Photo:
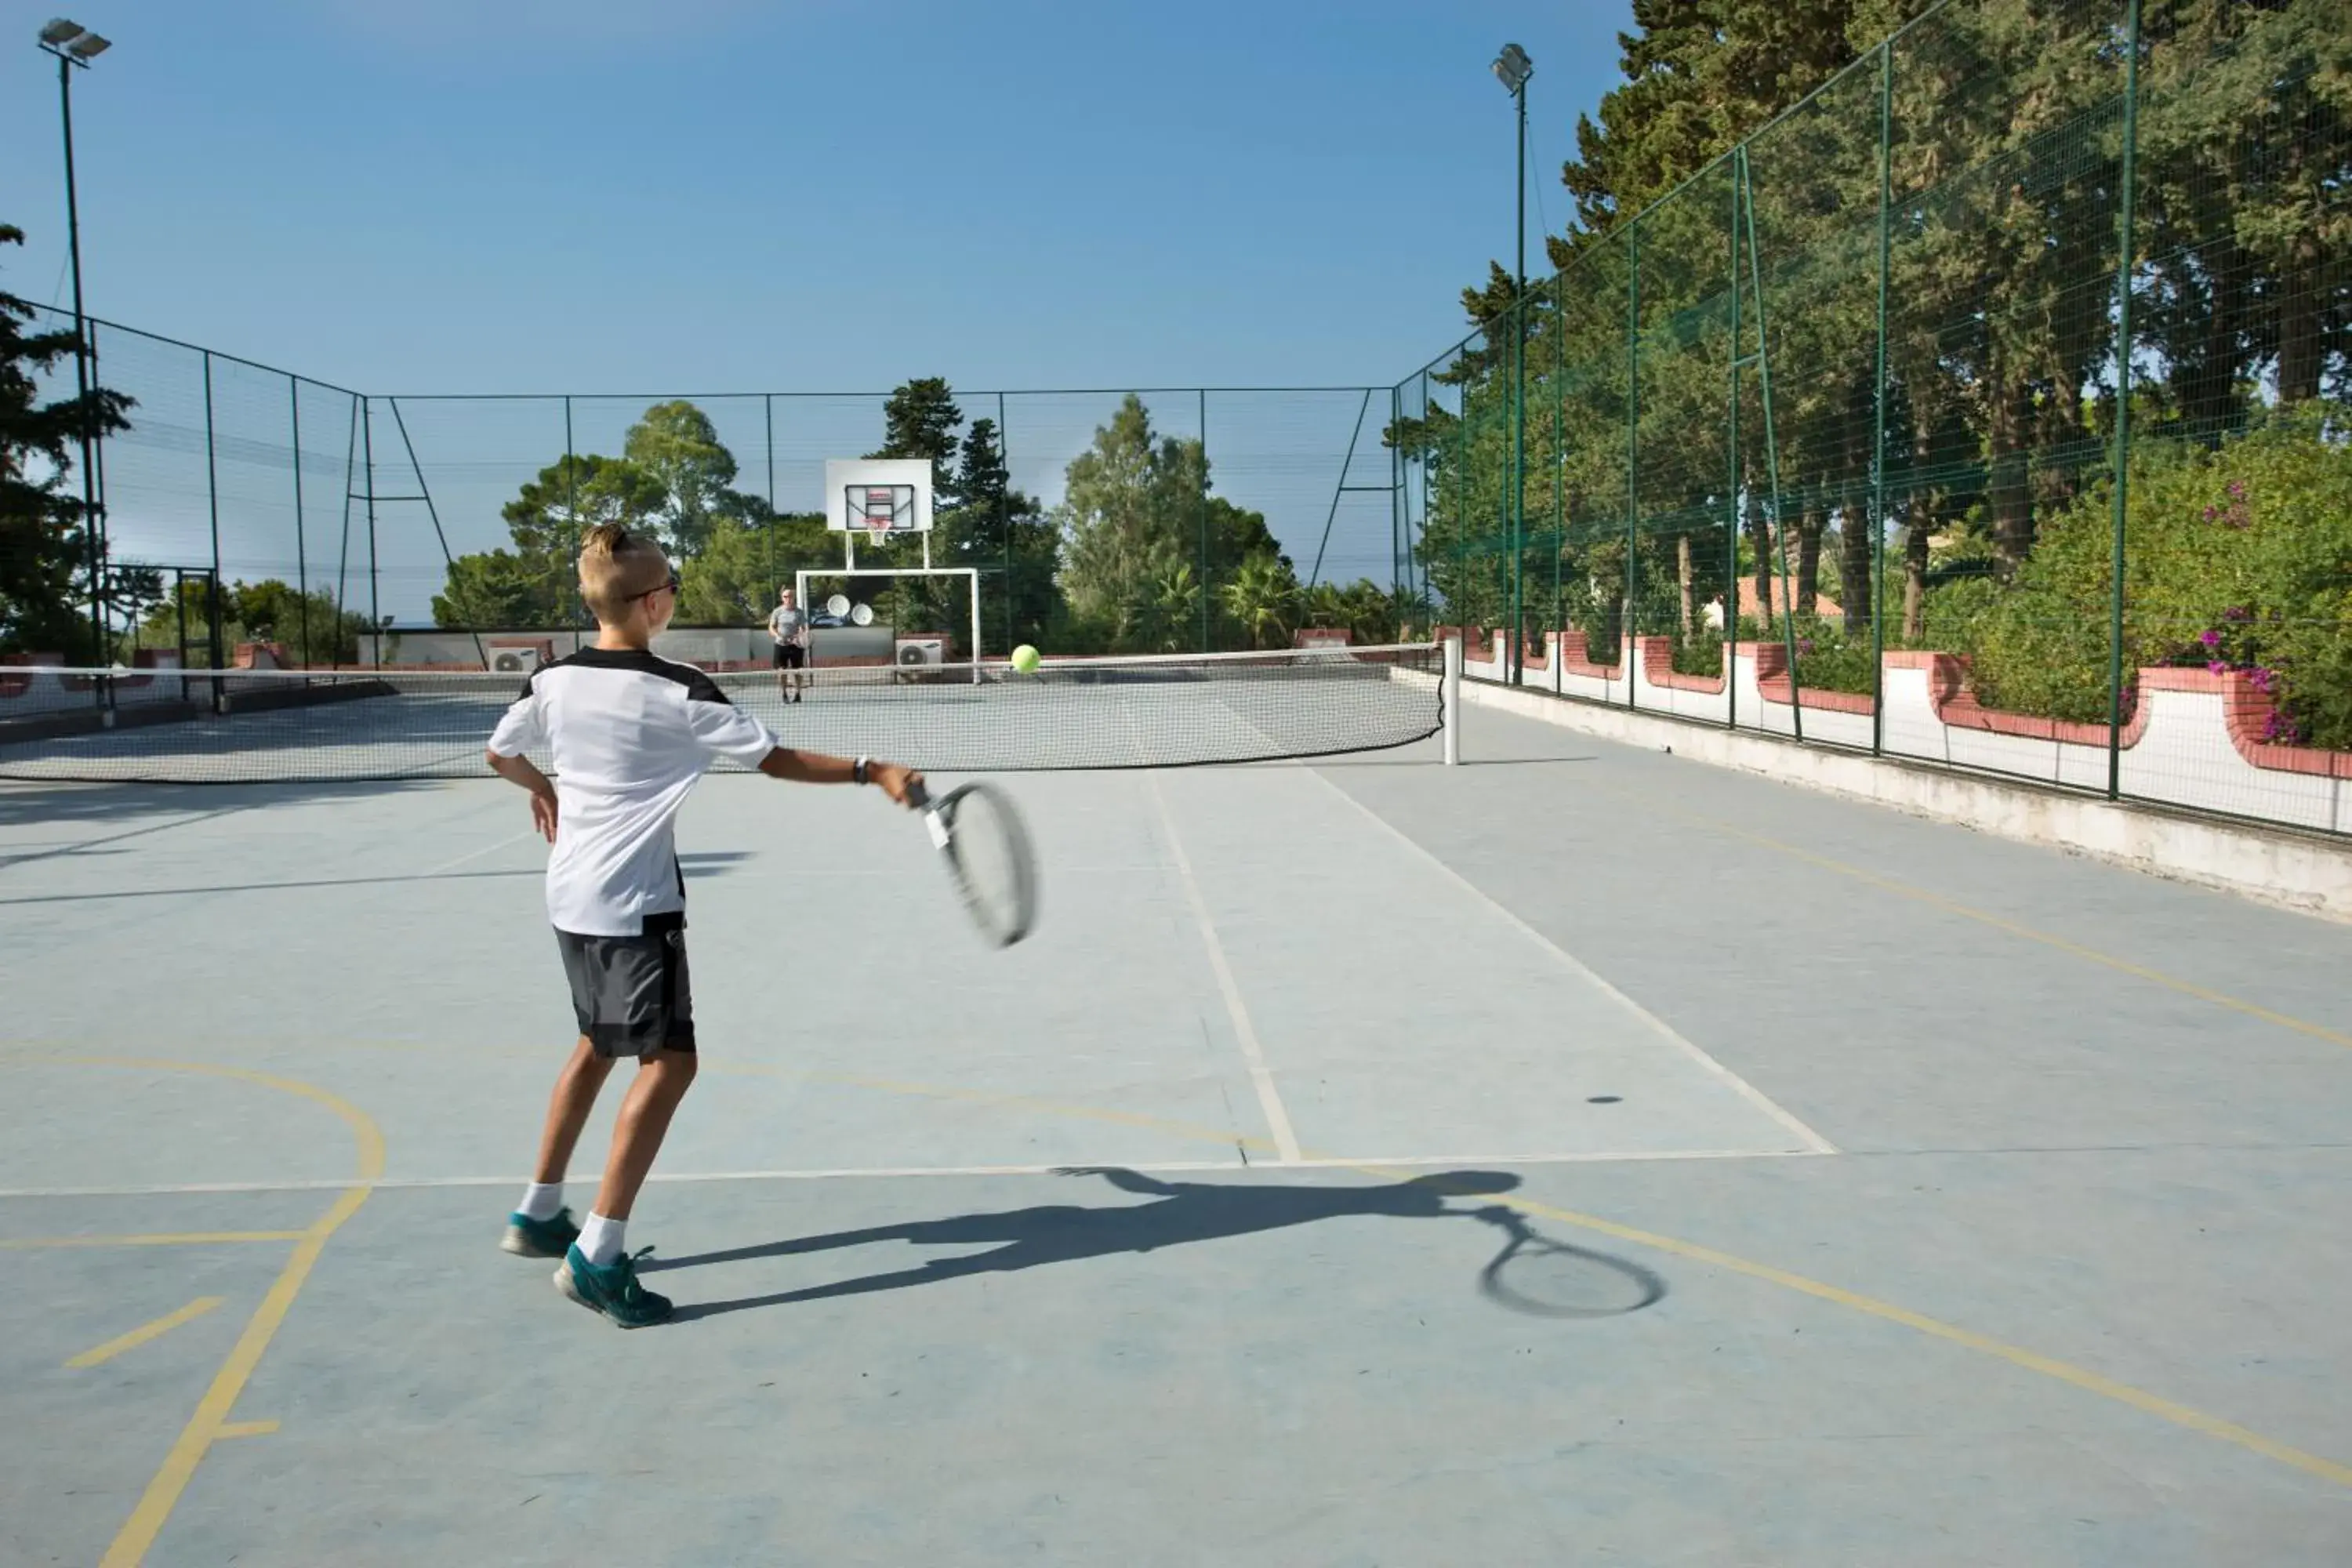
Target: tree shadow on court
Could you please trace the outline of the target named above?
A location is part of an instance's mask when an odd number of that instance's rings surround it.
[[[431,785],[405,781],[305,784],[157,784],[136,783],[34,785],[0,781],[0,830],[27,826],[60,826],[87,836],[46,842],[0,845],[0,868],[63,858],[122,853],[105,847],[123,840],[138,840],[251,811],[320,800],[335,802],[401,793]]]
[[[156,898],[394,885],[403,883],[541,879],[545,875],[542,868],[533,867],[505,870],[474,870],[292,879],[237,884],[213,884],[181,886],[143,886],[100,891],[0,896],[0,907],[143,900]]]
[[[1597,1317],[1640,1310],[1663,1298],[1666,1286],[1656,1275],[1621,1259],[1540,1238],[1516,1211],[1498,1205],[1457,1209],[1447,1199],[1495,1194],[1516,1189],[1521,1178],[1507,1173],[1466,1171],[1436,1173],[1377,1186],[1166,1181],[1120,1167],[1080,1167],[1057,1173],[1067,1176],[1100,1176],[1123,1192],[1150,1196],[1152,1203],[1099,1207],[1054,1205],[897,1224],[645,1262],[646,1274],[898,1241],[922,1246],[995,1245],[992,1250],[928,1260],[916,1267],[761,1296],[680,1305],[674,1321],[687,1321],[740,1310],[881,1292],[1127,1253],[1140,1253],[1344,1218],[1472,1219],[1504,1232],[1504,1251],[1481,1273],[1481,1294],[1509,1310],[1552,1317]],[[1617,1282],[1600,1289],[1585,1279],[1568,1292],[1574,1300],[1549,1300],[1580,1270]],[[1544,1258],[1540,1268],[1520,1259]]]

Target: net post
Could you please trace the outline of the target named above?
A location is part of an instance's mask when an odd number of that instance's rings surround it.
[[[980,571],[974,567],[969,571],[969,587],[971,619],[971,645],[969,650],[972,668],[972,685],[982,684],[982,632],[981,619]]]
[[[1444,765],[1450,766],[1460,765],[1459,729],[1460,700],[1465,649],[1459,629],[1443,640],[1443,670],[1441,692]]]

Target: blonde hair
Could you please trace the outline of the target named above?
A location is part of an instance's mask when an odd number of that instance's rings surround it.
[[[606,523],[592,528],[583,539],[578,563],[580,593],[600,623],[611,624],[625,618],[630,600],[660,584],[636,581],[649,575],[641,569],[644,562],[664,563],[663,553],[653,541],[632,533],[619,524]]]

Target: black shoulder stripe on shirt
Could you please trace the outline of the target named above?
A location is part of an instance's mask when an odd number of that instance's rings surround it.
[[[585,668],[614,669],[653,676],[687,687],[689,699],[727,701],[715,684],[698,667],[669,661],[644,649],[605,649],[591,646],[581,648],[560,662]]]

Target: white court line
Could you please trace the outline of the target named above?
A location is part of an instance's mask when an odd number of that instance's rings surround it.
[[[1615,987],[1522,918],[1485,892],[1462,874],[1311,766],[1303,769],[1414,855],[1485,904],[1560,965],[1639,1020],[1714,1077],[1801,1140],[1808,1152],[1825,1155],[1839,1152],[1833,1144],[1623,992]]]
[[[524,839],[538,837],[538,829],[530,827],[417,874],[425,878],[438,876],[495,852]]]
[[[1147,772],[1144,782],[1201,934],[1214,974],[1280,1160],[1285,1163],[1298,1162],[1302,1156],[1292,1124],[1276,1089],[1265,1054],[1171,816],[1155,780]]]
[[[1244,1163],[1239,1160],[1187,1162],[1076,1161],[1056,1164],[866,1167],[650,1173],[648,1184],[698,1184],[930,1178],[1034,1177],[1108,1166],[1146,1173],[1226,1173],[1377,1167],[1416,1168],[1447,1166],[1493,1167],[1801,1159],[1814,1157],[1810,1152],[1782,1150],[1696,1150],[1682,1151],[1381,1157],[1303,1157],[1297,1160]],[[520,1171],[509,1175],[399,1178],[386,1177],[361,1183],[349,1178],[266,1182],[16,1188],[0,1189],[0,1200],[157,1196],[345,1191],[356,1187],[383,1191],[521,1187],[529,1178]],[[593,1185],[593,1176],[581,1178],[577,1185]]]

